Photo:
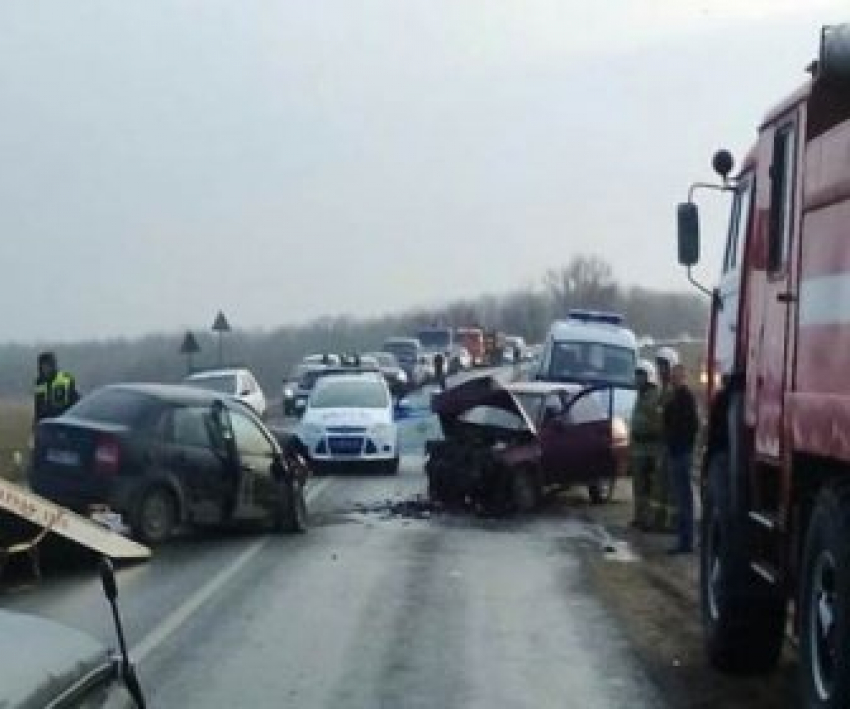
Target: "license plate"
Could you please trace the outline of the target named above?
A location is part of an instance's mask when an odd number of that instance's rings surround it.
[[[48,449],[45,455],[45,459],[49,462],[60,465],[67,466],[79,466],[80,462],[79,455],[76,451]]]

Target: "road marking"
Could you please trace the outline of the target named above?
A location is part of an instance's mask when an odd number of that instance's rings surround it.
[[[170,613],[131,650],[131,655],[135,661],[140,663],[154,650],[164,642],[182,626],[214,595],[219,591],[250,561],[261,551],[271,538],[267,536],[259,539],[246,549],[227,567],[223,569]],[[331,483],[332,479],[323,479],[309,486],[305,496],[308,503],[316,499]]]

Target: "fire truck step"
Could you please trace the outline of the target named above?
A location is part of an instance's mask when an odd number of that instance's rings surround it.
[[[768,512],[752,510],[749,513],[749,519],[765,529],[769,531],[773,531],[777,525],[775,516]]]
[[[776,585],[778,582],[779,574],[776,568],[768,562],[762,561],[752,561],[750,567],[752,571],[765,581],[771,585]]]

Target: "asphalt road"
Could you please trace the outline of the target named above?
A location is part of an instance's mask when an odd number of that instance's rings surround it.
[[[555,520],[508,521],[436,516],[424,519],[392,515],[381,509],[386,500],[410,500],[424,488],[420,460],[408,457],[398,478],[322,478],[312,489],[313,526],[307,535],[296,537],[254,536],[181,539],[158,551],[151,563],[121,570],[119,580],[123,612],[144,685],[155,707],[555,707],[650,707],[663,706],[629,652],[628,644],[591,590],[570,540],[582,538],[581,531]],[[50,617],[112,641],[111,624],[92,568],[66,571],[37,586],[8,590],[2,605]]]
[[[583,501],[527,518],[491,519],[424,513],[401,505],[423,495],[425,482],[417,446],[432,424],[425,418],[406,424],[406,455],[398,477],[331,477],[314,479],[308,493],[312,525],[306,536],[278,536],[255,533],[184,536],[157,550],[151,562],[121,569],[117,577],[127,634],[151,707],[298,707],[303,708],[514,707],[662,707],[703,706],[686,699],[693,684],[670,694],[647,658],[655,649],[645,646],[646,626],[636,627],[616,596],[628,582],[627,601],[663,608],[664,598],[652,589],[641,589],[630,545],[611,538]],[[47,579],[33,584],[24,577],[0,592],[1,606],[53,618],[113,643],[112,625],[93,562],[75,561],[47,570]],[[698,669],[702,661],[698,648],[668,646],[669,651]],[[685,610],[671,633],[694,634],[695,617]]]

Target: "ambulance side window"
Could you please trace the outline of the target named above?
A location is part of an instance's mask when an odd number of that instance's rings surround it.
[[[772,274],[782,271],[786,264],[788,257],[792,220],[792,206],[794,191],[794,184],[796,145],[794,124],[791,124],[777,130],[774,139],[772,163],[770,169],[770,200],[768,254],[768,269]]]

